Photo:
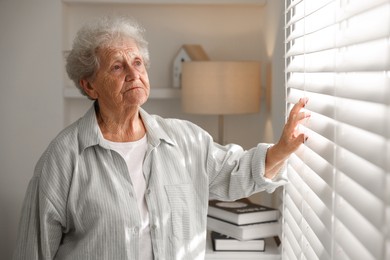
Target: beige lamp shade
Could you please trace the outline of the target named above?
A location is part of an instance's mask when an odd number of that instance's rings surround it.
[[[187,113],[221,115],[254,113],[259,112],[261,87],[260,86],[260,63],[249,61],[196,61],[192,62],[184,62],[182,72],[182,110]]]

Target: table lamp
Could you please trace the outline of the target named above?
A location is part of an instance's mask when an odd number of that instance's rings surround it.
[[[260,105],[261,82],[260,81],[260,63],[252,61],[193,61],[193,62],[183,62],[182,79],[182,110],[186,113],[210,115],[218,115],[218,140],[220,144],[224,144],[224,115],[235,115],[240,114],[255,113],[259,111]]]

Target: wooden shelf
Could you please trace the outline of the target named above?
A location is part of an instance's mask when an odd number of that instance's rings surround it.
[[[182,4],[191,4],[202,5],[206,4],[217,5],[253,5],[262,6],[266,4],[268,0],[62,0],[62,2],[67,3],[99,3],[122,4],[177,4],[175,5]]]
[[[171,88],[152,88],[150,92],[150,99],[171,99],[180,98],[181,89]],[[81,99],[85,98],[86,100],[86,97],[82,95],[78,89],[69,87],[65,87],[63,90],[63,94],[64,98],[70,98]]]

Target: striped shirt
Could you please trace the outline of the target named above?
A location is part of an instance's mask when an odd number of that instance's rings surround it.
[[[22,211],[14,259],[26,259],[33,260],[44,259],[117,260],[128,259],[135,260],[140,259],[139,232],[142,223],[137,204],[137,200],[125,161],[117,152],[113,151],[99,133],[99,129],[93,105],[84,116],[61,132],[51,143],[38,162],[28,187]],[[148,147],[143,164],[143,172],[147,185],[145,197],[149,213],[150,227],[154,259],[203,259],[205,255],[207,210],[209,199],[235,200],[263,190],[270,192],[287,182],[284,169],[271,181],[263,177],[265,157],[269,144],[259,144],[254,148],[246,151],[236,144],[223,146],[216,144],[208,133],[190,122],[176,119],[166,119],[148,114],[140,108],[140,114],[147,130]]]

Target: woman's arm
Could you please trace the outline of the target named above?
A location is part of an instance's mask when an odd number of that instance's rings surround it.
[[[14,251],[13,260],[23,260],[27,259],[32,260],[45,260],[54,259],[55,254],[57,251],[62,235],[62,225],[57,221],[58,217],[58,214],[55,208],[45,195],[46,194],[41,193],[39,187],[39,177],[33,177],[29,184],[25,197],[20,220],[16,246]]]

